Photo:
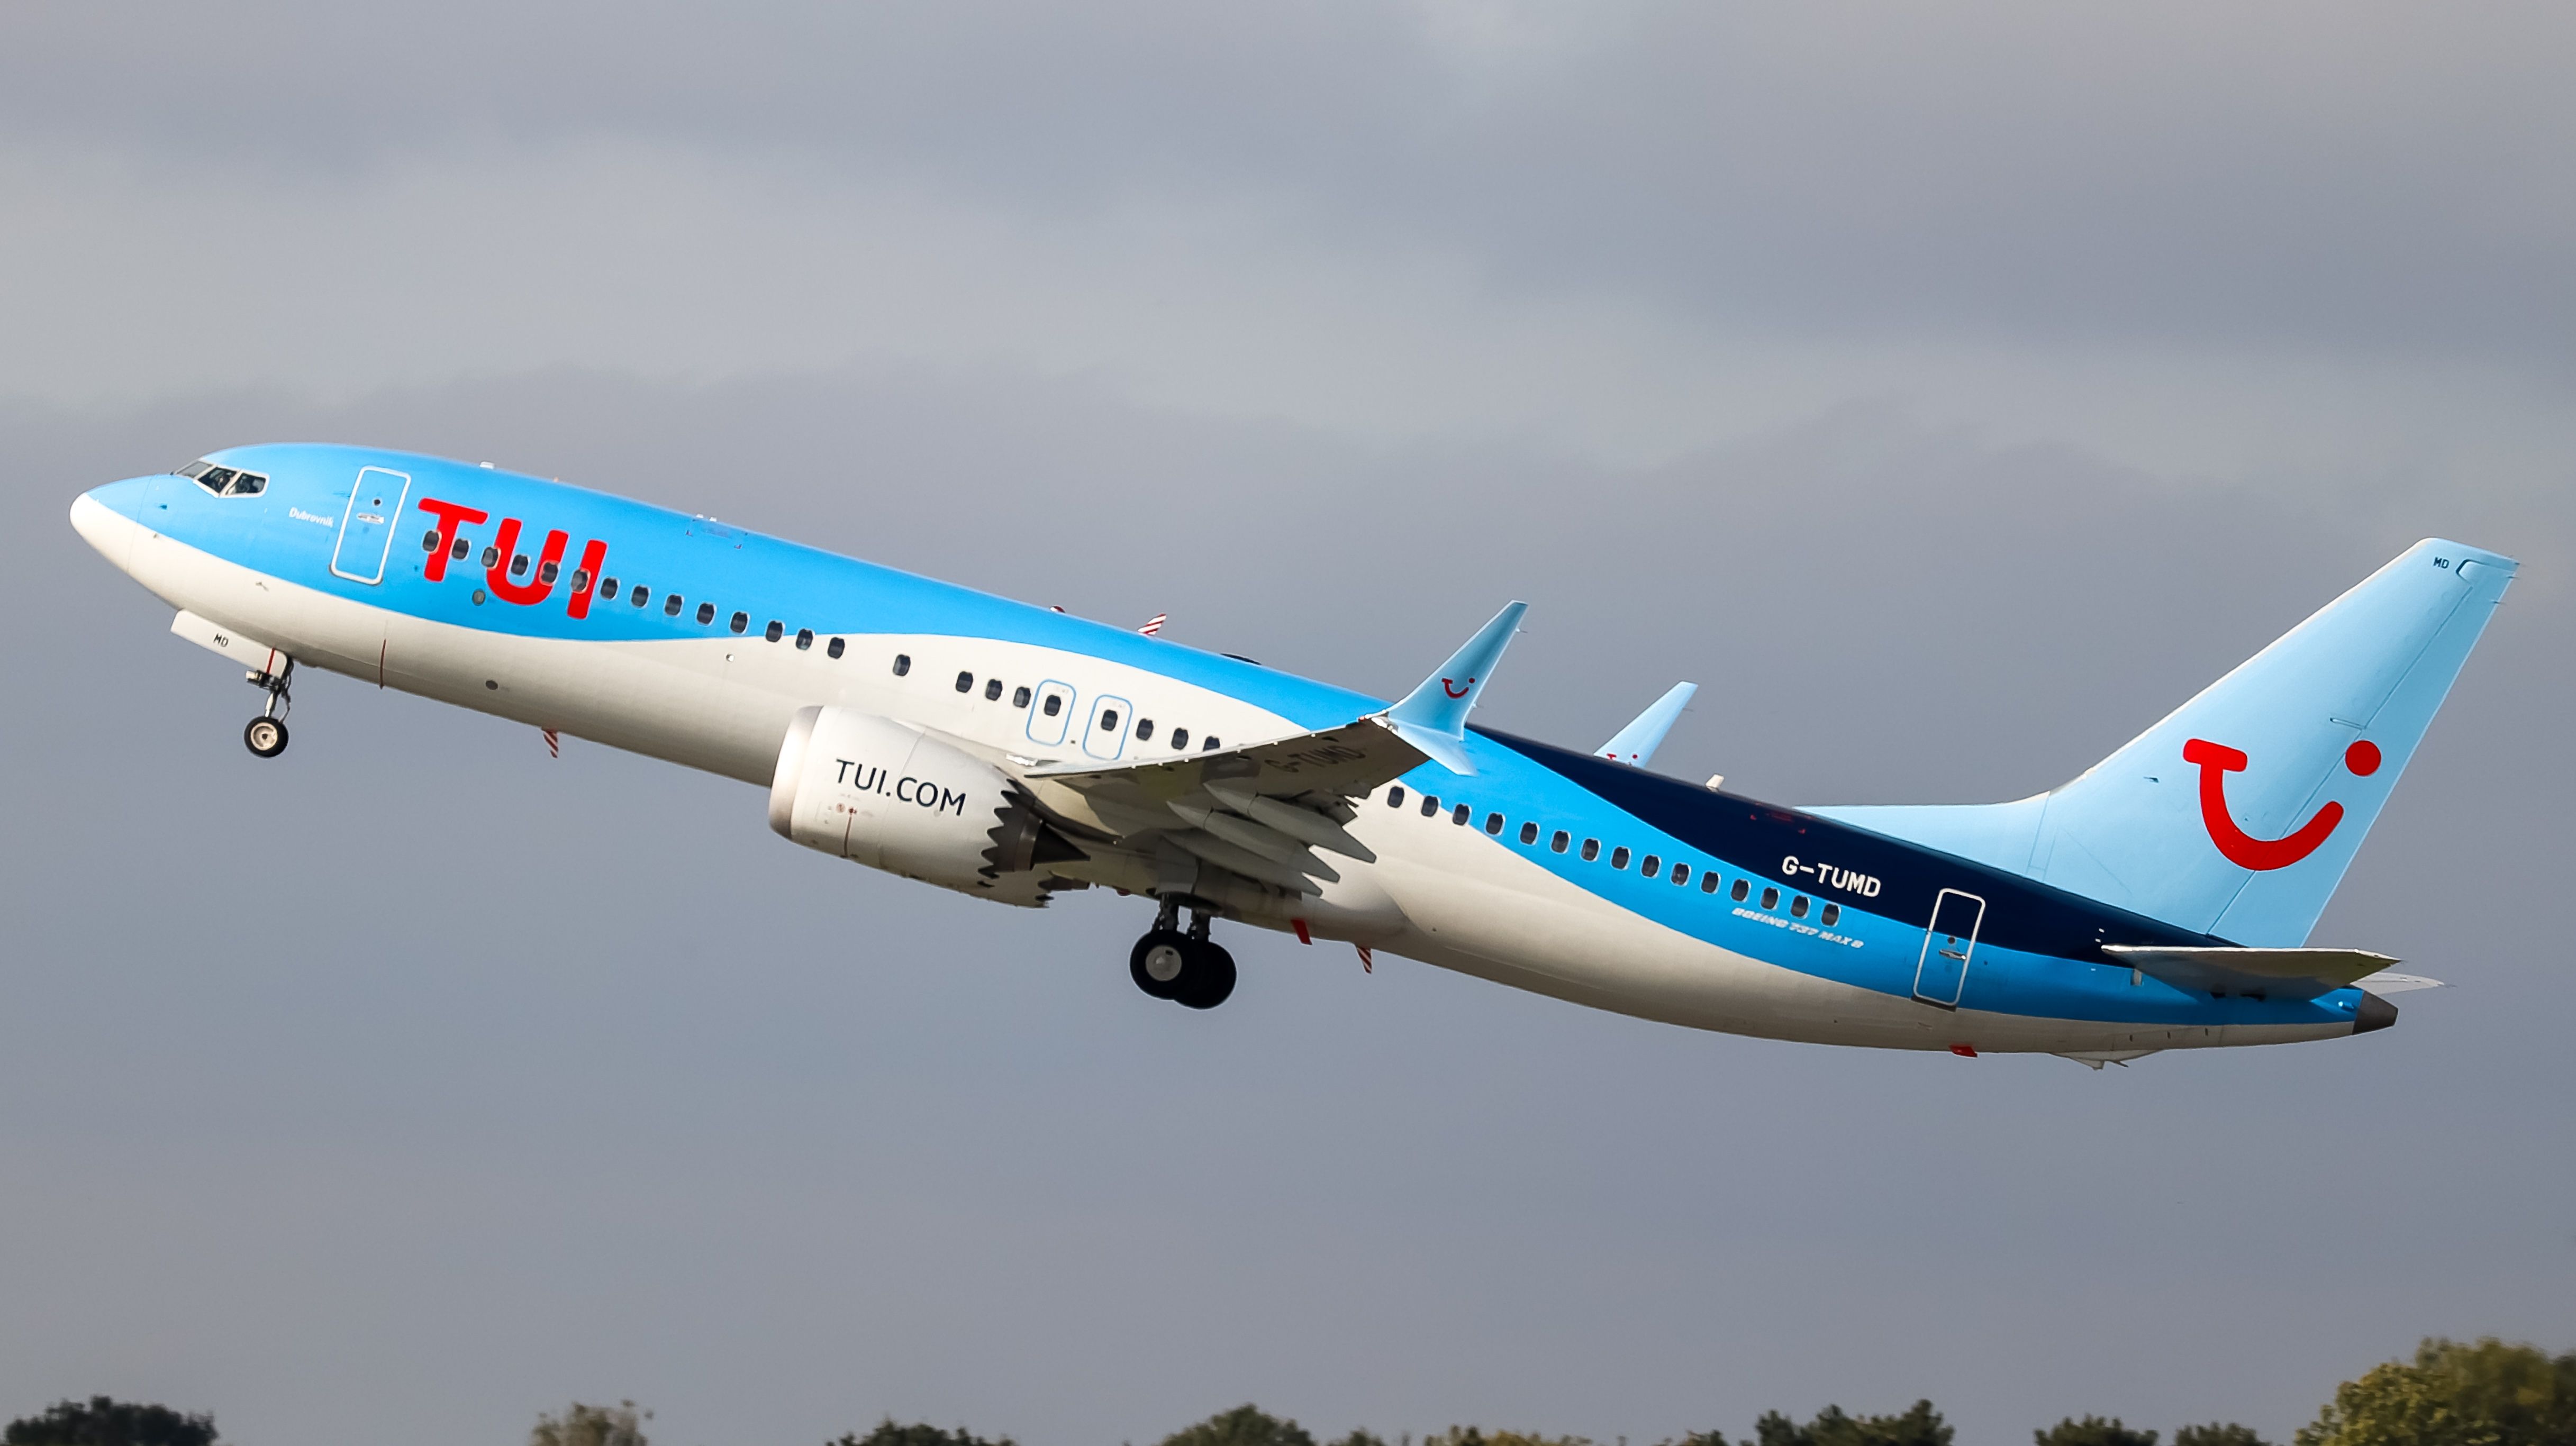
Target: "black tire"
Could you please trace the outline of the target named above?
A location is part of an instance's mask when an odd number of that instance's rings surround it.
[[[273,758],[285,751],[290,738],[283,720],[263,716],[251,720],[246,726],[243,734],[246,747],[255,755],[262,758]]]
[[[1192,946],[1187,964],[1180,978],[1181,988],[1173,997],[1184,1006],[1199,1010],[1213,1009],[1229,998],[1237,983],[1237,969],[1229,951],[1212,943],[1197,943]]]
[[[1150,931],[1140,938],[1131,951],[1131,977],[1139,989],[1150,997],[1167,1000],[1173,999],[1184,982],[1190,977],[1192,947],[1184,934],[1174,930],[1159,929]],[[1148,959],[1159,948],[1169,948],[1180,963],[1179,972],[1168,979],[1157,979]]]

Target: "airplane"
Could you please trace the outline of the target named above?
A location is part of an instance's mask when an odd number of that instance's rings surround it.
[[[297,671],[330,672],[684,765],[766,788],[769,826],[796,844],[1000,904],[1042,908],[1060,893],[1097,888],[1152,908],[1128,971],[1144,995],[1204,1011],[1226,1001],[1239,977],[1215,921],[1384,952],[1600,1009],[1702,1030],[1849,1046],[2066,1056],[2097,1070],[2163,1050],[2310,1041],[2377,1031],[2398,1017],[2388,995],[2433,984],[2366,950],[2310,946],[2310,933],[2518,568],[2512,558],[2438,538],[2418,543],[2071,782],[2017,801],[1985,805],[1782,807],[1644,767],[1691,694],[1684,683],[1593,753],[1468,723],[1525,611],[1512,601],[1403,698],[1388,701],[1177,642],[846,558],[722,523],[484,464],[337,445],[242,446],[81,494],[70,521],[98,552],[176,610],[172,632],[234,661],[267,698],[243,736],[255,756],[282,754]]]

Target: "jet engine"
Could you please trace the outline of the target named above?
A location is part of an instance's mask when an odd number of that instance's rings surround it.
[[[773,830],[799,844],[942,887],[1024,906],[1043,906],[1050,890],[1081,885],[1037,872],[1039,865],[1085,858],[1084,853],[1038,813],[1027,790],[992,766],[905,723],[832,705],[799,710],[780,750],[770,797],[769,820]]]

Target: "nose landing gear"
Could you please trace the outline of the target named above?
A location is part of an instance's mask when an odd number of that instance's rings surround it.
[[[291,679],[294,663],[289,659],[280,673],[250,672],[247,681],[264,689],[269,695],[264,711],[245,726],[243,737],[248,750],[260,758],[274,758],[286,749],[289,739],[285,719],[291,707]]]
[[[1179,900],[1168,898],[1161,901],[1154,927],[1139,939],[1130,953],[1131,978],[1149,997],[1171,1000],[1193,1009],[1212,1009],[1230,997],[1238,975],[1231,954],[1208,938],[1212,913],[1195,910],[1187,933],[1178,929]]]

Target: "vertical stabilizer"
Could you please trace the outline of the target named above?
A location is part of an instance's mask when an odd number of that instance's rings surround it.
[[[2006,805],[1826,808],[1820,814],[1994,865],[2185,928],[2254,946],[2287,947],[2304,943],[2516,571],[2514,560],[2451,541],[2420,542],[2075,780],[2047,794]]]

